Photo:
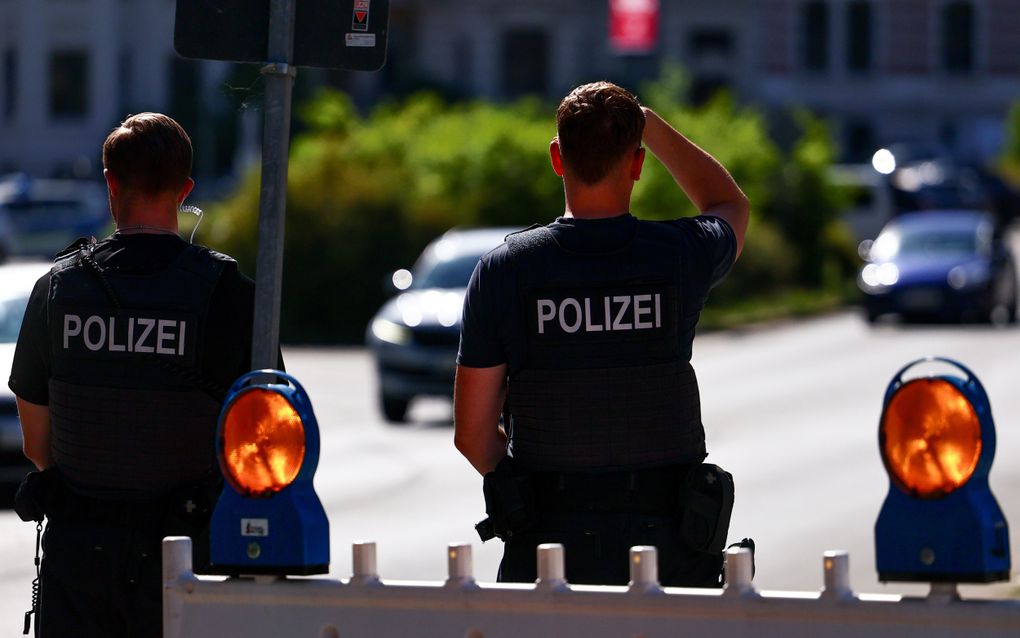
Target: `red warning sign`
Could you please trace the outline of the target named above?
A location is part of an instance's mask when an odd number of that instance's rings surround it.
[[[368,31],[370,8],[370,0],[354,0],[353,5],[352,31]]]
[[[651,52],[657,47],[659,24],[659,0],[609,0],[609,34],[611,46],[617,53],[630,54],[646,54]]]

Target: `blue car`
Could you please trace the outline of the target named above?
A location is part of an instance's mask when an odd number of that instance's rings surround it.
[[[959,210],[932,210],[907,213],[896,217],[885,226],[874,242],[862,242],[861,255],[867,261],[858,277],[868,321],[876,321],[881,315],[895,314],[904,319],[1014,323],[1017,318],[1017,274],[1013,256],[991,214],[979,211]]]

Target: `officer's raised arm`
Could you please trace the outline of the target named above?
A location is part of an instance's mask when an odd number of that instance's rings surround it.
[[[456,447],[482,476],[493,470],[506,453],[507,437],[498,424],[505,397],[507,366],[503,365],[485,368],[475,368],[458,365],[455,384],[454,415],[455,429],[454,442]]]
[[[741,251],[748,223],[750,207],[749,201],[727,170],[713,157],[677,131],[649,108],[642,107],[645,117],[643,141],[648,148],[666,168],[701,213],[717,216],[727,221],[735,233],[737,245],[737,256]]]

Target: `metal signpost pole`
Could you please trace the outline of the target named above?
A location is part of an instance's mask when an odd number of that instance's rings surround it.
[[[285,214],[292,90],[296,69],[292,65],[296,0],[270,0],[268,51],[268,63],[262,70],[266,83],[264,106],[264,123],[255,301],[252,344],[252,369],[276,368],[278,364],[278,352],[284,244]]]

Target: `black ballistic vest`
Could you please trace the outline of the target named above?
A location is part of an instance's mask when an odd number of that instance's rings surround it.
[[[215,433],[220,403],[188,379],[200,366],[210,298],[224,269],[235,265],[229,258],[189,244],[169,267],[153,272],[129,273],[106,268],[101,276],[82,261],[89,248],[60,257],[51,272],[48,312],[53,367],[49,383],[52,459],[74,490],[93,497],[128,500],[152,498],[180,484],[202,480],[215,465]]]
[[[673,247],[662,244],[645,224],[637,224],[634,238],[618,251],[599,253],[571,253],[559,246],[547,228],[537,228],[508,236],[507,245],[519,269],[520,321],[527,339],[527,358],[520,368],[510,374],[507,403],[511,417],[510,447],[516,463],[531,471],[586,471],[625,470],[702,461],[706,454],[697,381],[692,365],[682,356],[678,336],[682,300],[681,261]]]

